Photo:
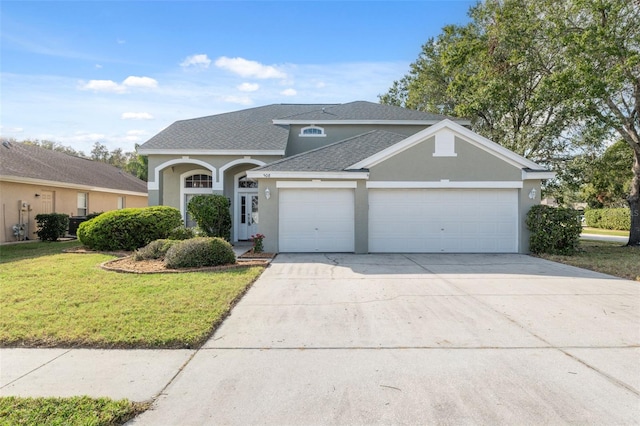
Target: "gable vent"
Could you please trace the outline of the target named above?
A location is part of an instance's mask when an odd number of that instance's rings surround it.
[[[433,155],[435,157],[456,157],[457,155],[455,151],[455,134],[448,130],[443,130],[435,134],[435,151]]]

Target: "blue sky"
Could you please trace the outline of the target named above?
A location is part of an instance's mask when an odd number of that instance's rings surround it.
[[[275,103],[338,103],[359,100],[374,101],[408,71],[409,64],[417,58],[422,44],[448,24],[463,24],[468,21],[467,10],[476,1],[279,1],[4,1],[0,2],[0,135],[17,139],[48,139],[88,153],[95,141],[129,152],[174,121]]]

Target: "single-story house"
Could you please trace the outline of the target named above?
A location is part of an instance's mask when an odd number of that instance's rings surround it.
[[[272,105],[194,119],[175,122],[141,146],[139,153],[149,157],[149,205],[172,205],[181,209],[187,224],[186,204],[194,194],[222,194],[228,198],[233,222],[232,241],[246,240],[258,232],[265,235],[265,250],[272,252],[472,252],[524,253],[528,251],[528,232],[523,222],[530,206],[540,203],[541,180],[553,177],[552,172],[469,130],[467,121],[398,107],[359,101],[345,104],[309,105]]]
[[[73,217],[129,207],[144,207],[148,205],[145,182],[111,165],[50,150],[27,144],[4,141],[0,147],[0,191],[2,203],[0,237],[0,241],[5,242],[28,239],[37,239],[35,216],[41,213],[64,213]]]

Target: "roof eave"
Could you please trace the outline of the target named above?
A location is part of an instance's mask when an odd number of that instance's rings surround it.
[[[89,185],[85,185],[73,183],[25,177],[6,175],[0,175],[0,181],[7,182],[27,184],[40,185],[62,188],[86,190],[96,192],[114,193],[126,195],[141,196],[148,196],[148,192],[142,192],[113,188],[100,187]]]
[[[343,120],[335,119],[315,120],[311,119],[301,120],[273,119],[273,125],[306,125],[310,124],[321,125],[426,125],[431,126],[442,121],[442,119],[426,120],[401,120],[397,119],[393,120],[386,120],[382,119],[378,120],[364,119],[366,120],[349,119]],[[455,120],[455,122],[463,126],[469,125],[471,124],[469,120]]]
[[[266,150],[252,149],[254,150],[222,149],[158,149],[148,148],[146,149],[139,149],[137,154],[146,156],[151,155],[227,155],[255,155],[282,156],[285,154],[285,150]]]

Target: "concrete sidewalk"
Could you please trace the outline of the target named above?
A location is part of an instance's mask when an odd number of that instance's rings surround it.
[[[151,409],[130,422],[137,425],[264,424],[569,424],[640,424],[640,284],[522,255],[280,255],[257,281],[210,340],[199,350],[0,349],[0,395],[45,396],[91,395],[144,401],[156,398]]]

